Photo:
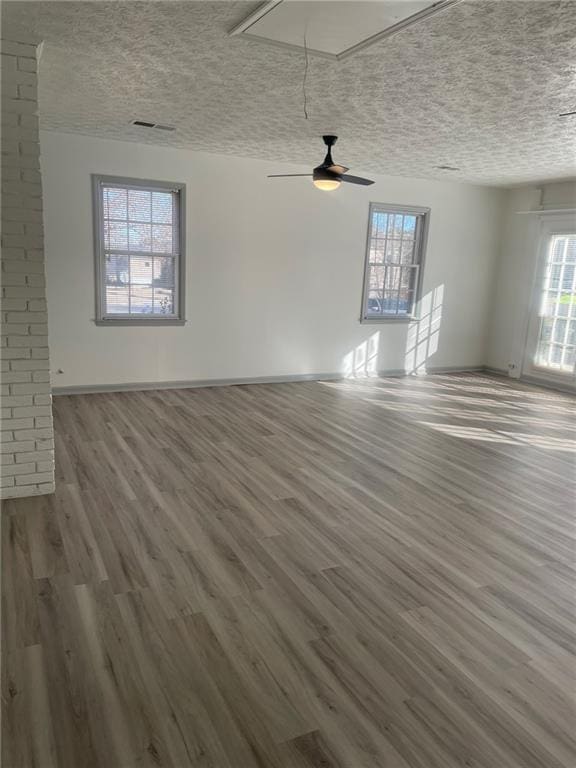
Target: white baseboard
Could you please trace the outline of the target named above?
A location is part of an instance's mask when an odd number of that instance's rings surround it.
[[[511,382],[518,382],[570,394],[575,394],[576,388],[570,384],[543,377],[541,378],[537,376],[526,374],[522,374],[519,376],[511,376],[508,370],[489,366],[485,366],[483,370],[487,373],[500,376],[507,378]]]
[[[53,387],[52,394],[56,396],[63,395],[91,394],[130,391],[138,391],[228,386],[250,384],[286,383],[309,381],[332,381],[346,378],[343,373],[320,373],[316,374],[299,374],[262,377],[173,381],[141,382],[135,382],[111,384],[77,385]],[[432,367],[428,368],[425,375],[448,373],[483,371],[483,365],[466,367],[462,366]],[[401,369],[391,369],[378,372],[378,377],[400,377],[412,375]]]
[[[483,366],[483,372],[491,374],[501,376],[514,379],[514,377],[511,377],[507,369],[490,366]]]
[[[569,394],[576,394],[576,387],[567,383],[536,377],[538,376],[526,375],[521,375],[519,380],[524,383]]]
[[[486,370],[485,366],[481,365],[477,365],[475,366],[432,366],[427,368],[427,374],[431,375],[447,373],[458,373],[485,372]]]
[[[91,394],[116,392],[198,388],[228,386],[247,384],[285,383],[303,381],[317,381],[341,379],[343,374],[324,373],[326,374],[304,374],[284,375],[265,377],[257,377],[171,381],[143,382],[135,382],[112,384],[82,385],[76,385],[52,388],[52,395]]]

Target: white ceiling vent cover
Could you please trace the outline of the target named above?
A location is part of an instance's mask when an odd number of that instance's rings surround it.
[[[230,34],[294,49],[303,50],[305,36],[308,52],[334,59],[342,59],[432,15],[455,5],[463,0],[440,0],[436,3],[429,0],[269,0],[233,29]]]

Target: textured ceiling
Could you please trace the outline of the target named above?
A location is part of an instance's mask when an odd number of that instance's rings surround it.
[[[340,62],[310,56],[308,75],[308,121],[303,116],[302,80],[304,65],[303,54],[227,35],[259,2],[137,2],[2,2],[3,36],[45,40],[40,69],[40,105],[42,125],[46,129],[191,148],[204,151],[315,165],[323,154],[319,136],[328,131],[340,135],[335,158],[356,171],[506,185],[576,176],[576,117],[558,118],[559,113],[576,109],[576,0],[468,0]],[[132,119],[175,125],[174,133],[137,129],[128,125]],[[436,165],[458,166],[459,172],[437,171]],[[280,173],[290,167],[278,164]]]

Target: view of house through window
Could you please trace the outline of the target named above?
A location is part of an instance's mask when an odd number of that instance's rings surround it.
[[[170,320],[181,319],[182,301],[179,295],[182,243],[182,186],[151,182],[130,183],[99,176],[96,180],[95,213],[97,232],[98,320]]]
[[[576,358],[576,234],[553,234],[549,239],[540,306],[538,338],[534,363],[537,366],[560,372],[570,373],[574,371]]]
[[[362,320],[367,321],[410,318],[413,314],[418,295],[425,237],[425,227],[429,209],[401,208],[376,204],[372,204],[370,210],[369,229],[364,286]]]

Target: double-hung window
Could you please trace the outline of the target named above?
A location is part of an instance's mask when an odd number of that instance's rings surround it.
[[[185,257],[184,232],[185,188],[183,184],[139,180],[105,176],[93,176],[94,214],[96,254],[96,323],[101,324],[182,324],[184,320],[184,263]]]
[[[379,322],[389,320],[408,320],[413,317],[420,290],[429,214],[429,209],[371,203],[370,209],[361,320],[365,322]]]

